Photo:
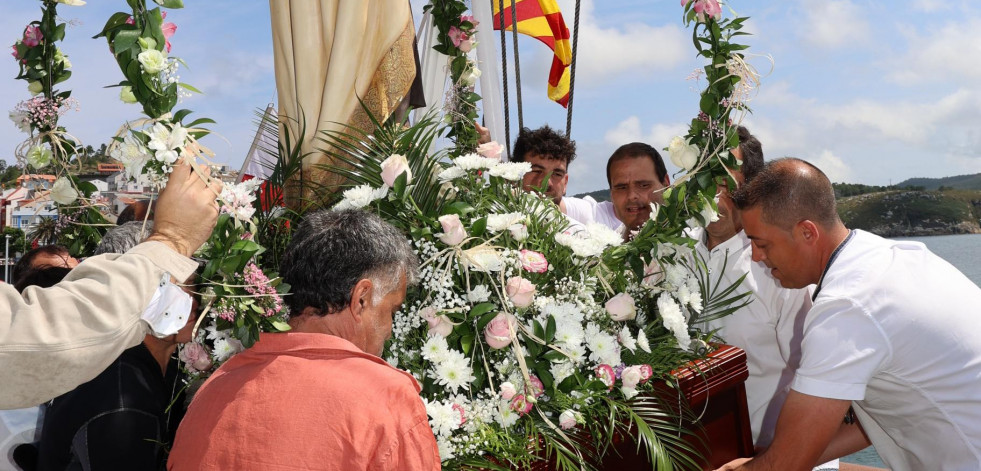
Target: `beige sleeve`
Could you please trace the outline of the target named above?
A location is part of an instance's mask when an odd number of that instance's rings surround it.
[[[188,279],[197,266],[195,262],[174,252],[165,245],[158,242],[145,242],[123,255],[109,254],[89,258],[71,271],[64,281],[50,288],[30,287],[20,294],[9,283],[0,285],[0,409],[20,408],[39,404],[68,391],[98,375],[127,348],[137,345],[149,331],[148,325],[139,318],[158,287],[163,274],[169,273],[178,280]]]

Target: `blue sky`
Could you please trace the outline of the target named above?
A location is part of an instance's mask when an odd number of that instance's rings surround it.
[[[981,4],[967,0],[789,0],[771,2],[731,1],[728,6],[751,18],[748,27],[753,63],[766,75],[744,123],[761,138],[767,157],[797,156],[814,162],[835,180],[884,185],[917,176],[937,177],[981,172]],[[619,144],[641,139],[661,149],[697,112],[697,84],[685,80],[701,63],[695,58],[689,32],[683,27],[678,0],[583,0],[572,135],[579,147],[578,159],[570,166],[570,193],[605,188],[605,160]],[[219,121],[213,128],[222,137],[210,137],[206,143],[219,154],[217,160],[238,168],[247,152],[253,132],[252,110],[275,99],[275,91],[268,3],[259,1],[185,0],[187,8],[171,11],[168,20],[177,23],[173,54],[184,58],[191,68],[181,72],[182,79],[206,92],[186,100],[183,106]],[[139,117],[139,107],[119,103],[116,89],[102,89],[122,78],[103,40],[90,40],[112,13],[125,7],[125,1],[92,0],[84,7],[60,7],[62,17],[76,20],[63,47],[74,63],[74,76],[66,83],[80,101],[81,111],[69,113],[62,122],[88,145],[106,142],[126,119]],[[525,124],[533,127],[546,123],[564,130],[565,110],[545,99],[545,82],[552,53],[536,41],[524,37],[520,40]],[[1,8],[0,31],[7,31],[11,44],[27,22],[39,16],[38,1],[7,0]],[[14,81],[16,63],[10,59],[0,61],[0,77],[8,77],[0,89],[0,104],[8,109],[29,96],[22,81]],[[0,157],[8,158],[23,136],[11,125],[0,125]],[[559,0],[571,29],[574,0]],[[423,2],[412,0],[416,11]]]

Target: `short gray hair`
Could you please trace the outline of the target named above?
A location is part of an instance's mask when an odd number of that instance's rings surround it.
[[[419,276],[418,259],[405,235],[375,214],[362,210],[344,210],[340,211],[320,210],[307,215],[294,234],[280,264],[280,276],[291,286],[290,293],[285,300],[293,315],[299,315],[307,307],[316,308],[321,316],[344,310],[350,303],[352,289],[362,279],[370,279],[375,283],[374,300],[378,300],[396,289],[404,274],[409,284],[416,284]]]
[[[145,230],[143,221],[131,221],[112,228],[105,234],[92,255],[98,255],[108,253],[121,254],[126,252],[145,240],[151,234],[153,227],[153,220],[147,220]]]

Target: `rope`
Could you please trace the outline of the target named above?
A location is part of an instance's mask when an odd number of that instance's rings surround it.
[[[516,10],[516,5],[514,0],[512,0],[511,5],[513,48],[515,63],[516,98],[518,111],[517,111],[519,126],[519,130],[524,129],[523,122],[520,73],[520,68],[517,25]]]
[[[571,137],[571,131],[573,111],[573,105],[574,89],[576,65],[578,36],[579,30],[580,8],[580,0],[576,0],[576,4],[574,18],[573,45],[572,50],[572,58],[570,68],[570,78],[569,99],[567,105],[567,115],[566,138]]]
[[[508,159],[510,159],[511,153],[510,142],[509,109],[508,89],[507,66],[506,41],[506,32],[504,14],[504,0],[499,0],[499,17],[501,40],[502,68],[503,84],[503,103],[504,119],[506,138],[506,144]]]

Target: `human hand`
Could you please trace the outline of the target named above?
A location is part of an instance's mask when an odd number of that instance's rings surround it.
[[[167,185],[160,194],[155,212],[154,231],[147,240],[154,240],[167,244],[175,251],[189,257],[208,239],[216,223],[218,214],[218,204],[215,198],[221,193],[223,185],[220,179],[210,177],[210,169],[204,166],[197,169],[182,158],[171,173]]]
[[[483,144],[491,142],[491,137],[489,129],[480,125],[479,123],[475,122],[476,129],[478,133],[478,144]]]

